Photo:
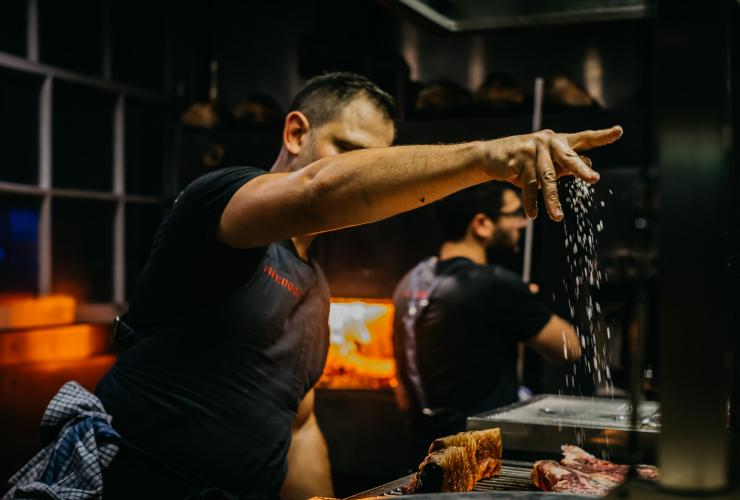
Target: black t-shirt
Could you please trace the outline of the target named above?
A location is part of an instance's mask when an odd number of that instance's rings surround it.
[[[420,311],[413,322],[415,350],[413,356],[428,407],[434,409],[445,408],[458,410],[467,416],[517,401],[516,345],[537,335],[553,315],[529,290],[520,277],[498,266],[478,265],[463,257],[440,261],[427,259],[407,274],[398,285],[394,297],[395,308],[394,343],[399,376],[404,386],[409,387],[409,336],[402,318],[412,305]],[[426,266],[426,279],[421,271]]]
[[[321,375],[328,350],[329,291],[323,274],[317,264],[299,259],[290,241],[247,250],[231,248],[218,241],[216,233],[217,224],[228,201],[242,185],[265,172],[250,167],[234,167],[212,172],[196,180],[181,193],[156,234],[151,254],[142,272],[123,321],[137,332],[139,340],[119,354],[116,364],[98,385],[97,393],[123,438],[182,472],[204,478],[208,484],[248,497],[275,497],[284,478],[292,425],[300,401]]]

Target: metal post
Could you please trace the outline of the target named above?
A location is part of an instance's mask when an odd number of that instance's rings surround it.
[[[629,385],[631,414],[631,426],[628,438],[628,456],[630,468],[630,477],[637,477],[636,466],[643,463],[639,440],[639,409],[643,398],[642,389],[642,370],[643,364],[642,360],[648,320],[648,294],[647,287],[648,265],[646,261],[641,261],[640,278],[638,282],[637,298],[636,302],[638,327],[635,332],[630,334],[629,343],[630,358],[629,363]]]
[[[673,490],[711,491],[724,489],[728,481],[728,432],[726,426],[727,387],[724,350],[727,335],[737,335],[730,322],[729,294],[731,287],[728,270],[729,232],[739,230],[729,226],[730,162],[731,143],[726,132],[731,126],[728,115],[731,108],[728,25],[732,8],[737,8],[736,0],[721,0],[713,2],[683,2],[660,0],[657,30],[656,87],[658,147],[658,161],[660,168],[660,269],[661,291],[660,320],[662,433],[658,453],[662,485]]]
[[[39,186],[44,194],[42,200],[38,227],[39,235],[39,241],[38,294],[43,295],[51,293],[52,269],[52,230],[51,207],[52,161],[51,151],[52,145],[52,97],[53,81],[52,77],[46,77],[40,89],[39,111]]]
[[[532,258],[533,238],[533,221],[529,219],[525,231],[523,266],[522,277],[524,282],[529,283],[531,279]],[[532,124],[532,131],[536,132],[541,129],[542,119],[542,110],[544,81],[542,77],[535,78],[534,97],[534,104]]]
[[[28,0],[27,5],[26,40],[26,54],[28,59],[32,61],[38,61],[39,57],[38,28],[38,4],[37,0]]]
[[[522,278],[525,283],[529,283],[531,279],[533,244],[534,221],[528,218],[524,238],[524,250],[523,255]],[[542,127],[542,112],[544,81],[541,77],[535,78],[534,93],[534,103],[532,119],[532,132],[539,131]],[[523,384],[524,374],[525,350],[523,344],[519,344],[517,355],[517,376],[520,384]]]
[[[730,343],[728,351],[730,358],[732,387],[730,402],[731,417],[730,421],[731,439],[731,453],[730,462],[733,466],[731,472],[731,481],[734,487],[740,489],[740,336],[736,333],[740,323],[740,290],[734,286],[731,291],[731,300],[730,309],[732,313],[731,324],[734,328],[736,334],[730,336]],[[731,140],[734,145],[730,162],[734,167],[731,173],[731,198],[730,223],[728,227],[736,229],[730,232],[731,243],[729,273],[729,278],[733,284],[740,282],[740,233],[737,229],[740,225],[740,157],[737,146],[740,142],[740,100],[738,96],[738,78],[732,78],[731,82],[732,112],[731,122],[734,136]],[[731,59],[729,63],[730,68],[740,68],[740,52],[736,49],[740,43],[740,3],[732,9],[731,21],[730,46],[736,48],[730,52]]]
[[[113,142],[114,146],[113,171],[113,192],[118,197],[114,219],[113,242],[113,301],[117,306],[125,303],[125,177],[124,172],[125,152],[124,148],[125,134],[125,98],[123,94],[119,94],[115,105],[114,112]]]

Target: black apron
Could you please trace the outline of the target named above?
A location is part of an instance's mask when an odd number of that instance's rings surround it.
[[[115,344],[119,351],[118,361],[98,386],[97,394],[114,418],[113,426],[127,439],[199,486],[215,486],[239,493],[246,497],[265,498],[277,495],[287,470],[287,457],[293,421],[300,401],[321,376],[329,347],[329,290],[324,276],[317,263],[301,261],[290,242],[269,245],[258,267],[247,283],[229,296],[218,308],[185,315],[170,328],[139,331],[127,326],[125,316],[117,325]],[[218,484],[221,462],[231,468],[225,476],[229,484]],[[183,435],[172,434],[172,429],[183,429]],[[190,441],[194,449],[189,449],[183,439]],[[219,457],[219,448],[226,451]]]

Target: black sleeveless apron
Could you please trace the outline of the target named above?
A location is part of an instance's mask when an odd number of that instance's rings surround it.
[[[172,322],[177,326],[151,331],[139,331],[125,326],[125,315],[117,330],[118,361],[99,384],[96,392],[113,419],[113,426],[126,440],[192,480],[193,484],[222,488],[246,498],[268,498],[276,495],[285,477],[292,425],[299,403],[322,374],[328,350],[329,289],[324,276],[317,263],[301,261],[290,241],[270,245],[258,267],[247,283],[229,296],[218,308],[186,315]],[[134,484],[140,482],[130,474],[122,475]]]

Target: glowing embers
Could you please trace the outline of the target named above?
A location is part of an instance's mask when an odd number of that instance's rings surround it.
[[[33,363],[42,363],[54,361],[65,361],[86,359],[110,350],[109,331],[109,324],[75,324],[77,309],[75,299],[67,296],[53,295],[40,297],[13,295],[1,295],[0,300],[0,367]]]
[[[0,295],[0,330],[39,327],[69,324],[75,322],[75,298],[59,295],[51,295],[42,297],[26,296]]]
[[[394,309],[391,300],[370,299],[354,299],[332,298],[329,321],[331,334],[329,354],[323,375],[317,386],[325,388],[348,389],[359,389],[378,388],[395,386],[395,362],[393,356],[392,330]]]
[[[55,361],[84,359],[99,354],[104,353],[110,349],[108,337],[105,325],[77,324],[48,328],[0,333],[0,366]]]

